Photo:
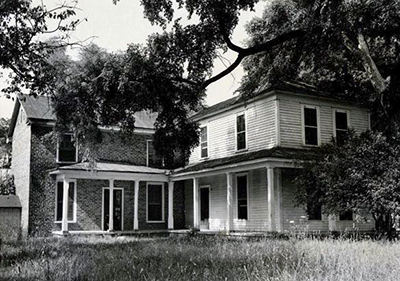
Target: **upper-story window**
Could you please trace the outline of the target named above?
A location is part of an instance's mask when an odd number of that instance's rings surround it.
[[[163,160],[159,157],[157,155],[155,151],[154,145],[152,140],[147,140],[146,145],[146,165],[150,167],[163,167]]]
[[[58,140],[57,158],[57,162],[77,162],[77,149],[76,142],[72,133],[63,133]]]
[[[208,130],[207,126],[205,126],[200,129],[200,157],[203,158],[207,158],[208,156]]]
[[[247,147],[246,140],[246,125],[245,114],[243,113],[236,116],[236,138],[237,150],[247,149],[245,148]]]
[[[302,111],[303,119],[303,143],[306,145],[311,145],[315,146],[319,145],[320,140],[319,139],[319,124],[318,117],[319,113],[318,111],[318,107],[314,106],[303,105]]]
[[[348,111],[344,110],[335,109],[334,112],[334,137],[336,138],[336,142],[340,144],[344,142],[343,141],[348,131],[349,122],[348,121],[349,115]]]

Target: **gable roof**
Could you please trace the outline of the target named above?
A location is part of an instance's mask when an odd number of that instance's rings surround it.
[[[56,117],[54,111],[51,105],[51,101],[49,97],[45,96],[41,96],[35,97],[27,95],[19,95],[16,99],[14,108],[11,120],[9,132],[9,136],[10,138],[13,134],[20,107],[22,106],[28,120],[42,121],[45,122],[56,122]],[[157,113],[151,113],[143,111],[135,113],[135,127],[143,129],[154,129],[154,123],[157,117]]]
[[[272,94],[277,92],[289,92],[294,94],[298,94],[312,96],[316,97],[333,99],[338,100],[350,102],[355,102],[344,95],[331,93],[326,91],[322,91],[318,89],[314,86],[304,83],[298,82],[289,82],[281,82],[273,86],[267,87],[251,95],[247,96],[239,95],[227,100],[221,102],[209,107],[202,110],[192,116],[193,119],[199,120],[205,118],[206,116],[213,115],[222,110],[227,110],[236,106],[241,106],[247,102],[251,102],[252,99],[264,95]]]

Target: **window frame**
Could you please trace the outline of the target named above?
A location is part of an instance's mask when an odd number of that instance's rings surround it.
[[[73,218],[72,220],[68,220],[68,223],[76,223],[77,221],[77,183],[76,179],[71,179],[70,178],[69,183],[73,182],[74,184],[74,189],[73,208]],[[55,206],[54,223],[62,223],[62,218],[61,220],[57,220],[58,202],[57,200],[58,196],[58,183],[62,183],[65,181],[61,180],[57,180],[56,182],[55,193]]]
[[[333,130],[333,136],[335,139],[336,141],[337,137],[337,131],[338,129],[336,127],[336,112],[342,113],[346,113],[347,125],[347,132],[350,128],[350,110],[343,109],[337,108],[332,108]],[[343,129],[339,129],[339,130],[344,131]]]
[[[321,145],[321,140],[320,111],[320,107],[315,105],[303,104],[301,106],[301,118],[302,138],[302,142],[303,146],[312,147],[317,147]],[[306,140],[305,127],[306,129],[305,120],[305,109],[307,108],[314,109],[316,110],[317,128],[317,145],[311,144],[306,144]],[[310,127],[312,126],[307,126]],[[314,128],[316,127],[311,127]]]
[[[78,139],[76,138],[74,143],[75,149],[75,161],[60,161],[59,158],[59,154],[60,142],[61,140],[59,136],[58,135],[57,139],[56,160],[56,162],[59,163],[77,163],[78,161]],[[66,133],[62,133],[61,136],[68,135],[74,136],[74,134],[70,132],[64,132]]]
[[[240,173],[236,174],[236,190],[235,194],[236,198],[236,220],[239,221],[249,221],[250,213],[249,214],[250,207],[249,209],[250,203],[249,205],[250,200],[249,187],[249,178],[248,173]],[[238,191],[239,193],[238,184],[238,177],[244,177],[242,176],[246,176],[246,182],[247,208],[247,219],[239,218],[239,204]]]
[[[199,156],[200,160],[208,159],[210,157],[209,154],[209,132],[208,125],[202,125],[204,126],[200,126],[200,133],[199,150]],[[206,149],[207,147],[207,155],[206,157],[202,157],[202,146],[201,146],[203,142],[201,140],[201,130],[203,129],[206,128],[207,132],[207,140],[205,141],[207,144]]]
[[[146,223],[165,223],[165,187],[164,183],[156,182],[147,182],[146,185]],[[148,215],[149,215],[148,204],[148,189],[149,185],[157,185],[161,186],[161,197],[162,195],[161,202],[161,208],[162,212],[161,216],[162,220],[158,221],[150,221]]]
[[[123,187],[113,187],[113,190],[122,190],[122,202],[121,207],[122,211],[121,218],[121,231],[125,230],[124,229],[124,206],[124,201],[125,192]],[[104,202],[105,190],[110,190],[110,187],[108,186],[102,188],[102,209],[101,228],[103,232],[104,230]]]
[[[248,132],[247,116],[247,112],[245,111],[238,113],[235,116],[235,150],[236,152],[240,152],[248,150],[248,137],[247,130]],[[245,125],[244,123],[245,128],[244,132],[245,136],[245,147],[239,149],[238,146],[238,134],[243,132],[244,131],[238,132],[237,120],[239,116],[244,116]]]

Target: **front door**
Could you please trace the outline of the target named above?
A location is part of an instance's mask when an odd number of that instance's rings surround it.
[[[121,231],[122,229],[123,207],[123,190],[121,189],[114,189],[114,206],[113,210],[114,209],[113,213],[114,213],[113,219],[114,229],[116,231]],[[103,198],[103,230],[108,230],[109,228],[109,216],[110,190],[108,189],[104,189]]]
[[[210,198],[210,189],[207,187],[203,188],[200,188],[200,228],[203,229],[209,229],[209,218]]]

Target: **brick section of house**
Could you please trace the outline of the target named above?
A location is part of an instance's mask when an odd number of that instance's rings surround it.
[[[41,236],[48,235],[54,230],[60,230],[61,224],[55,223],[55,199],[56,182],[54,177],[49,176],[49,170],[56,168],[58,165],[56,161],[57,134],[52,127],[46,127],[39,125],[33,125],[31,129],[28,125],[26,134],[31,140],[27,139],[26,143],[31,143],[31,153],[30,158],[15,164],[15,167],[24,167],[23,163],[27,164],[25,169],[20,169],[21,177],[24,173],[29,175],[29,164],[31,173],[29,190],[29,177],[23,184],[17,183],[17,188],[22,204],[26,204],[27,211],[29,205],[29,218],[26,211],[25,224],[27,233],[32,236]],[[102,132],[103,137],[102,142],[96,145],[98,161],[114,161],[142,165],[146,165],[146,141],[153,137],[149,134],[136,134],[130,137],[122,138],[115,132]],[[101,230],[102,202],[102,188],[109,186],[108,181],[77,180],[77,223],[69,223],[69,230]],[[125,214],[124,223],[124,230],[133,230],[133,213],[134,191],[133,182],[116,182],[116,184],[123,186],[125,199],[124,210]],[[23,149],[13,148],[13,151],[19,151],[25,155],[29,153],[30,147],[28,146]],[[13,147],[20,144],[15,138],[20,135],[16,126],[14,135]],[[78,152],[81,160],[85,148],[80,144]],[[139,203],[145,205],[145,201]],[[26,197],[28,201],[23,201]]]
[[[30,167],[31,127],[25,123],[27,121],[22,109],[21,108],[15,126],[12,144],[12,172],[14,176],[15,185],[17,186],[16,193],[19,197],[22,205],[21,218],[22,235],[25,236],[28,234],[29,218],[29,195],[30,173]]]

